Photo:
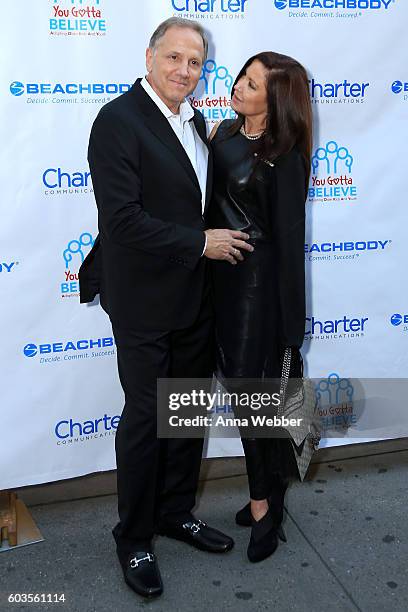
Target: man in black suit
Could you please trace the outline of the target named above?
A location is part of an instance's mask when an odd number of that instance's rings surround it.
[[[125,397],[125,405],[116,435],[116,449],[119,521],[113,532],[126,583],[143,596],[154,596],[162,593],[162,581],[150,543],[155,532],[185,541],[202,550],[225,552],[232,548],[233,540],[193,516],[203,443],[203,439],[157,439],[156,378],[204,378],[213,375],[213,324],[206,259],[222,259],[234,264],[243,259],[240,250],[251,250],[246,234],[225,229],[206,230],[205,215],[211,193],[211,153],[208,148],[204,119],[185,99],[197,85],[207,53],[207,41],[200,24],[172,17],[159,26],[153,34],[146,52],[147,78],[137,80],[130,90],[104,106],[92,126],[88,155],[98,212],[99,235],[92,250],[80,268],[81,302],[90,302],[99,292],[102,306],[109,315],[116,343],[119,374]]]

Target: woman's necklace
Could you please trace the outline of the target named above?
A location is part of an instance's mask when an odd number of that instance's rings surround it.
[[[251,140],[256,140],[260,138],[264,133],[264,129],[260,132],[253,134],[248,134],[245,130],[244,123],[243,123],[240,129],[240,133],[248,139]]]

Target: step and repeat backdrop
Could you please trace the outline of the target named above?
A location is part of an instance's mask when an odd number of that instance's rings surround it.
[[[203,113],[209,128],[218,120],[232,117],[230,98],[233,79],[247,58],[258,51],[273,50],[296,57],[308,70],[315,125],[311,180],[307,204],[308,225],[305,247],[308,293],[307,327],[303,351],[309,376],[326,379],[324,390],[331,404],[320,416],[346,430],[353,424],[353,379],[406,377],[408,370],[408,330],[406,160],[408,96],[408,55],[405,39],[408,10],[405,0],[117,0],[40,0],[9,2],[2,4],[3,33],[0,100],[1,116],[1,205],[0,244],[1,380],[0,489],[50,481],[115,468],[114,438],[124,401],[116,370],[116,353],[109,320],[98,304],[79,305],[78,269],[97,235],[96,209],[86,156],[90,126],[102,105],[128,89],[137,77],[145,74],[145,50],[151,34],[160,21],[174,15],[198,20],[210,34],[210,52],[197,89],[189,98],[192,105]],[[333,435],[322,440],[323,446],[408,435],[408,417],[399,414],[400,405],[383,395],[377,403],[384,419],[369,423],[362,435]],[[241,455],[240,440],[212,438],[206,446],[206,456]],[[393,422],[392,428],[385,427],[388,416]]]

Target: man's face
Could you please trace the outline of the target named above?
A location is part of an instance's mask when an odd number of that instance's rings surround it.
[[[146,52],[146,64],[148,72],[148,81],[153,88],[166,105],[172,110],[178,110],[179,105],[196,87],[201,73],[204,57],[204,48],[203,41],[199,33],[192,29],[174,26],[168,29],[156,46],[154,53],[149,47]]]

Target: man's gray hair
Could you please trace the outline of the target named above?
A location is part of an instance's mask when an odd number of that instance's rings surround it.
[[[151,36],[149,43],[149,48],[154,51],[159,41],[165,34],[168,29],[175,26],[177,27],[188,28],[197,32],[202,38],[204,49],[204,62],[207,58],[208,50],[208,39],[202,26],[197,22],[192,20],[179,17],[171,17],[159,24],[159,25]]]

